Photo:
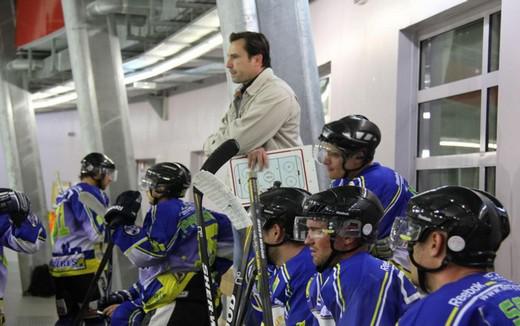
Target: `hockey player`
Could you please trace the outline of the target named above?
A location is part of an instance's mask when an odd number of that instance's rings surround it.
[[[445,186],[416,195],[410,201],[407,213],[407,226],[401,237],[408,242],[409,257],[413,265],[412,270],[413,281],[424,291],[430,294],[412,306],[399,321],[399,325],[498,325],[518,325],[520,321],[520,286],[493,272],[495,255],[500,245],[510,232],[508,216],[501,203],[491,195],[481,191],[458,186]]]
[[[263,230],[263,238],[269,260],[272,266],[270,278],[271,299],[274,313],[275,325],[278,317],[285,321],[285,325],[308,325],[315,319],[306,304],[305,288],[308,281],[316,271],[309,249],[300,241],[296,241],[293,233],[294,221],[297,216],[301,216],[303,202],[311,195],[307,191],[297,188],[280,187],[270,189],[260,195],[261,211],[260,217],[264,223]],[[261,309],[259,295],[255,290],[252,307],[260,313],[255,314],[257,319],[261,320]]]
[[[391,227],[396,216],[402,216],[406,209],[407,202],[412,195],[406,180],[395,171],[378,163],[373,161],[375,151],[381,140],[381,134],[378,126],[361,115],[349,115],[341,119],[325,124],[319,137],[320,144],[315,147],[315,159],[326,166],[329,177],[332,181],[331,187],[346,185],[353,185],[367,188],[377,196],[384,208],[384,214],[379,225],[378,240],[372,252],[378,257],[385,259],[392,257],[392,252],[387,244]],[[404,257],[395,257],[401,265],[406,258],[404,254]]]
[[[337,325],[393,325],[404,312],[408,304],[417,299],[418,295],[413,285],[407,280],[402,272],[387,262],[379,260],[368,253],[369,247],[376,239],[378,223],[384,212],[382,205],[374,194],[367,189],[354,186],[341,186],[317,193],[308,198],[304,204],[304,218],[298,220],[295,226],[297,234],[303,235],[301,227],[305,226],[308,230],[304,243],[310,247],[314,263],[319,271],[326,276],[319,288],[315,287],[315,293],[310,293],[309,303],[321,302],[321,311],[312,311],[321,323],[331,325],[331,316]]]
[[[0,326],[4,324],[5,320],[3,312],[3,299],[7,282],[7,268],[3,248],[6,247],[15,251],[29,254],[38,251],[42,244],[46,239],[46,232],[37,216],[31,212],[29,198],[23,193],[4,188],[0,188],[0,257],[1,261],[0,266]]]
[[[56,306],[59,319],[55,325],[70,325],[77,313],[88,289],[89,284],[99,265],[100,261],[95,254],[96,248],[103,240],[104,233],[103,216],[98,215],[95,211],[85,206],[80,199],[85,194],[98,201],[100,206],[108,208],[109,200],[104,191],[116,177],[116,168],[114,162],[104,154],[94,152],[85,156],[81,161],[80,182],[60,194],[56,200],[56,221],[51,236],[53,247],[50,264],[50,271],[55,280],[56,288]],[[92,300],[97,300],[100,293],[96,291]],[[94,311],[90,311],[87,317],[91,317]]]
[[[189,170],[183,164],[166,162],[157,164],[148,169],[143,181],[151,207],[147,213],[142,227],[134,226],[135,214],[121,214],[130,217],[117,222],[112,240],[139,270],[139,282],[119,300],[108,300],[107,304],[122,303],[118,306],[110,306],[104,311],[111,316],[112,325],[138,325],[144,313],[154,311],[149,325],[205,325],[209,323],[208,312],[203,276],[201,268],[195,211],[194,204],[181,200],[190,184],[191,178]],[[233,242],[230,222],[226,216],[214,212],[204,211],[208,241],[208,251],[215,275],[214,279],[219,282],[221,276],[232,264],[231,258]],[[107,223],[115,223],[109,220],[111,208],[107,213]],[[126,205],[120,205],[124,211]]]

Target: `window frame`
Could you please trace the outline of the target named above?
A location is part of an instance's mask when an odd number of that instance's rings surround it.
[[[412,55],[413,67],[411,71],[413,77],[411,83],[413,87],[410,100],[413,107],[410,111],[411,134],[415,136],[411,143],[412,148],[413,174],[411,182],[417,186],[418,182],[417,177],[420,170],[429,170],[459,168],[479,168],[479,189],[485,189],[487,176],[486,168],[497,166],[496,151],[486,153],[488,110],[488,96],[490,88],[497,87],[500,93],[499,78],[500,64],[498,70],[489,72],[489,60],[491,21],[490,16],[501,11],[500,3],[493,2],[458,15],[454,15],[448,19],[442,20],[414,30],[414,51]],[[474,91],[480,91],[481,99],[480,110],[480,152],[467,154],[444,155],[425,157],[418,157],[418,143],[419,129],[418,116],[420,104]],[[424,89],[420,89],[419,83],[420,73],[421,42],[432,37],[465,25],[483,18],[482,66],[480,75],[467,78]]]

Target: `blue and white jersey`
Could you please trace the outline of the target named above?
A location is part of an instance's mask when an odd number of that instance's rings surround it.
[[[329,275],[333,272],[332,268],[328,268],[322,272],[316,272],[312,278],[308,282],[306,288],[306,293],[307,305],[314,317],[313,322],[308,325],[321,326],[334,326],[335,322],[332,313],[325,305],[321,293],[324,282],[328,279]]]
[[[197,222],[194,205],[178,199],[170,199],[151,207],[147,213],[142,227],[134,225],[128,226],[119,226],[114,230],[113,239],[115,244],[120,248],[133,264],[139,267],[139,283],[142,287],[141,295],[145,311],[149,311],[174,300],[189,282],[196,272],[201,270],[197,232]],[[204,216],[210,262],[215,268],[215,279],[218,284],[220,277],[231,265],[233,238],[229,219],[224,215],[214,212],[204,211]],[[158,302],[153,302],[159,298],[163,298]]]
[[[101,205],[108,207],[109,201],[108,197],[102,190],[95,186],[81,182],[68,189],[57,197],[56,202],[56,217],[55,224],[51,226],[51,240],[53,245],[52,256],[50,267],[51,274],[56,277],[72,276],[95,273],[99,265],[100,261],[96,256],[95,251],[95,246],[102,242],[104,233],[104,221],[103,216],[84,206],[79,198],[81,192],[87,192],[98,200]]]
[[[312,261],[309,247],[303,247],[299,253],[290,259],[284,264],[278,267],[270,264],[268,268],[270,291],[272,307],[275,312],[280,308],[283,312],[284,325],[296,325],[300,326],[307,325],[311,325],[314,318],[309,308],[306,304],[306,285],[315,272],[316,268]],[[260,295],[255,285],[252,298],[252,305],[255,311],[254,319],[258,322],[249,321],[249,324],[261,324],[257,321],[262,321],[262,311]],[[249,266],[254,265],[254,257],[250,261]],[[276,312],[272,316],[276,317]],[[275,319],[275,326],[277,324]]]
[[[19,227],[15,226],[10,219],[8,214],[0,214],[0,298],[3,298],[7,281],[7,267],[6,260],[4,256],[4,246],[15,251],[29,254],[38,251],[41,246],[46,240],[46,232],[43,226],[37,216],[31,213],[20,225]]]
[[[378,259],[365,252],[361,252],[341,261],[333,267],[332,271],[322,285],[321,292],[323,303],[331,313],[337,325],[394,325],[403,314],[411,303],[420,298],[416,289],[404,275],[404,273],[389,263]]]
[[[473,326],[486,325],[520,325],[520,286],[496,273],[474,273],[455,282],[449,283],[412,305],[399,321],[398,325],[402,326],[411,325],[431,326],[444,325],[448,326],[463,325]]]
[[[408,182],[400,175],[395,171],[376,162],[374,162],[361,171],[360,175],[352,179],[346,178],[336,179],[331,182],[331,187],[350,185],[366,188],[373,192],[381,202],[384,208],[384,215],[379,224],[378,229],[378,240],[389,236],[393,222],[397,216],[401,216],[405,213],[408,201],[413,195],[409,188]]]
[[[310,279],[316,271],[316,268],[312,261],[312,256],[308,247],[304,247],[298,254],[281,266],[276,268],[273,275],[270,279],[270,283],[272,291],[272,299],[273,305],[281,305],[284,309],[285,325],[311,325],[314,318],[309,308],[306,303],[306,298],[305,294],[306,286]]]

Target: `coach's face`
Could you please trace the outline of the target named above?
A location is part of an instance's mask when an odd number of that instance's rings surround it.
[[[245,48],[245,39],[239,39],[232,42],[229,47],[226,65],[231,75],[231,77],[234,83],[247,83],[256,77],[262,70],[262,66],[263,56],[260,54],[249,56]]]

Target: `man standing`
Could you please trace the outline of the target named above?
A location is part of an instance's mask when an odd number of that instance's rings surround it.
[[[408,208],[406,225],[401,224],[402,229],[401,238],[408,249],[412,267],[412,280],[425,292],[430,294],[415,304],[403,315],[398,324],[402,326],[411,325],[520,325],[520,285],[513,282],[493,272],[495,256],[503,240],[509,235],[510,229],[507,212],[496,198],[482,191],[458,186],[446,186],[419,194],[411,199]]]
[[[405,212],[408,201],[412,196],[408,183],[402,176],[395,171],[378,163],[373,161],[375,151],[381,140],[381,133],[377,125],[361,115],[351,115],[324,125],[323,129],[319,137],[320,143],[315,150],[315,159],[326,166],[329,177],[332,181],[331,186],[353,185],[367,188],[375,194],[383,206],[384,214],[378,227],[378,240],[373,252],[378,258],[387,259],[393,256],[386,239],[389,235],[392,224],[397,216],[401,215]],[[406,254],[393,257],[401,265],[405,264]]]
[[[81,162],[80,182],[62,193],[56,200],[56,222],[52,230],[51,237],[53,248],[50,266],[50,271],[55,280],[56,288],[56,306],[59,319],[56,325],[70,325],[78,312],[88,289],[91,280],[94,276],[100,262],[95,253],[96,245],[102,242],[104,234],[104,218],[81,202],[82,193],[98,201],[101,206],[107,207],[109,202],[108,198],[104,191],[115,178],[116,170],[114,162],[107,156],[101,153],[94,152],[85,156]],[[91,300],[96,300],[100,297],[98,291]]]
[[[263,34],[254,32],[231,33],[226,65],[231,75],[233,82],[242,84],[237,90],[232,103],[222,119],[219,129],[206,140],[204,147],[206,155],[210,154],[224,141],[232,138],[238,140],[240,147],[240,154],[247,154],[250,168],[257,166],[261,169],[267,165],[267,158],[266,151],[303,145],[299,136],[300,116],[300,107],[293,91],[287,83],[275,76],[271,68],[269,48],[269,42]]]

